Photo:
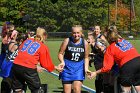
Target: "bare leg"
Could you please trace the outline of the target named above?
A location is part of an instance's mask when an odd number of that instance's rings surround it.
[[[136,89],[138,93],[140,93],[140,86],[135,86]]]
[[[21,89],[16,89],[14,93],[23,93],[23,90]]]
[[[72,84],[63,84],[63,89],[64,93],[71,93],[71,90]]]
[[[74,93],[81,93],[81,89],[82,83],[81,81],[74,81],[73,84],[73,89]]]
[[[131,87],[127,87],[121,86],[122,90],[122,92],[120,93],[131,93]]]

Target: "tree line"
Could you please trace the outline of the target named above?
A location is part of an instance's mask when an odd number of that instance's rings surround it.
[[[19,31],[25,31],[28,29],[33,30],[37,27],[40,26],[45,28],[49,32],[65,32],[70,31],[71,26],[76,24],[81,25],[83,26],[85,30],[95,25],[100,25],[101,27],[105,27],[109,25],[116,25],[119,29],[123,31],[130,30],[130,24],[132,27],[132,31],[139,31],[140,23],[140,5],[139,0],[89,0],[1,0],[0,3],[0,25],[2,25],[5,21],[9,21],[16,25],[17,29],[19,29]],[[130,4],[134,6],[131,6],[131,18],[130,15]],[[130,18],[131,20],[131,25],[130,22]],[[135,11],[132,10],[134,9]]]

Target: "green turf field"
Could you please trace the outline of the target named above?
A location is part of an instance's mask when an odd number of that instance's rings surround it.
[[[49,93],[61,93],[62,89],[61,81],[59,80],[58,79],[58,78],[48,74],[47,72],[48,75],[46,75],[46,78],[42,77],[44,74],[45,73],[41,74],[41,79],[43,83],[44,81],[48,83],[49,85]],[[53,60],[53,61],[57,66],[59,63],[57,56],[58,51],[61,43],[63,42],[61,41],[48,41],[47,44],[50,50],[51,56]],[[94,89],[95,88],[94,85],[94,80],[90,80],[86,79],[84,82],[84,86],[85,85],[89,87]],[[140,42],[140,40],[130,40],[131,43],[135,46],[139,53],[140,53],[140,47],[139,49],[140,45],[138,42]],[[90,68],[90,69],[94,70],[94,67]],[[55,82],[51,83],[54,79]],[[50,79],[48,78],[51,77]],[[87,92],[82,92],[85,93]]]
[[[61,82],[58,78],[58,77],[53,76],[50,74],[45,72],[40,74],[42,82],[42,83],[45,82],[43,83],[48,83],[49,89],[49,93],[61,93],[62,91],[62,87]],[[59,50],[60,44],[61,46],[62,41],[48,41],[47,44],[50,50],[50,52],[52,59],[54,63],[54,64],[58,65],[59,63],[57,56]],[[89,80],[87,79],[84,83],[84,85],[88,86],[92,88],[94,88],[94,80]],[[81,93],[89,93],[83,90],[83,92]],[[57,73],[59,72],[54,71]],[[92,69],[95,67],[91,68]]]
[[[43,73],[40,73],[41,82],[46,84],[47,82],[48,86],[48,93],[62,93],[62,87],[61,82],[58,78],[58,77],[52,75],[52,74],[45,72],[41,72]],[[58,65],[59,63],[57,56],[58,51],[61,43],[63,42],[61,41],[48,41],[47,44],[48,48],[49,46],[51,56],[53,61],[55,65]],[[94,89],[95,88],[94,85],[94,80],[90,80],[86,79],[84,82],[84,86],[85,85],[89,87]],[[139,53],[140,53],[140,40],[130,40],[131,43],[135,46]],[[83,90],[82,89],[82,93],[88,93],[87,91]],[[91,67],[93,68],[89,68],[92,70],[94,70],[94,67]],[[30,91],[26,92],[29,93],[30,93]],[[54,71],[57,73],[59,72]]]

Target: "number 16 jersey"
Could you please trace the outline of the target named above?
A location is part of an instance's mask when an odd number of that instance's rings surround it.
[[[73,41],[73,38],[71,37],[70,36],[69,41],[67,47],[65,51],[64,58],[65,66],[63,72],[60,73],[60,79],[62,79],[62,81],[71,81],[80,80],[84,80],[85,78],[84,62],[85,52],[85,48],[84,39],[82,38],[80,38],[80,42],[79,44],[75,44]]]
[[[65,51],[64,59],[65,57],[65,59],[73,61],[78,62],[82,60],[83,60],[83,59],[85,55],[85,50],[84,43],[84,39],[82,38],[80,38],[80,43],[79,44],[75,44],[73,41],[73,38],[71,37],[70,36],[69,41],[67,47]]]

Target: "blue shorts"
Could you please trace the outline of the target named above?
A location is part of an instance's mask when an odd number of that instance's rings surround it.
[[[64,69],[60,74],[60,79],[62,79],[62,81],[69,81],[84,80],[85,79],[85,75],[84,64],[84,60],[83,60],[79,62],[70,61],[65,59],[64,62],[65,60],[65,65]]]
[[[5,78],[6,77],[11,77],[12,73],[11,75],[11,69],[13,65],[13,61],[8,60],[5,58],[3,62],[2,62],[0,76],[1,76]]]

